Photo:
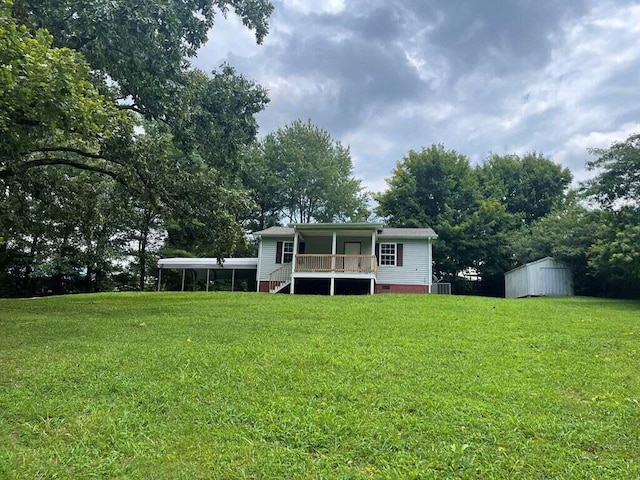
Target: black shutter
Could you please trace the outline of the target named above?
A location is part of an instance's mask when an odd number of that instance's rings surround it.
[[[278,264],[282,263],[283,241],[278,241],[276,247],[276,258],[275,263]]]
[[[301,254],[305,254],[305,250],[306,246],[305,242],[300,242],[298,246],[298,253]]]
[[[376,243],[375,251],[376,261],[376,265],[380,266],[380,244],[378,243]]]
[[[403,266],[403,244],[399,243],[396,246],[396,266]]]

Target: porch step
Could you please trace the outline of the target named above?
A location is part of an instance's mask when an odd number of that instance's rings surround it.
[[[291,284],[291,281],[285,281],[281,283],[271,287],[269,291],[271,293],[277,293],[281,291]]]
[[[282,290],[288,286],[291,282],[292,265],[289,263],[270,273],[269,288],[269,293],[276,293]]]

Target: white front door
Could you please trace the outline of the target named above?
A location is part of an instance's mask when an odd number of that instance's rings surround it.
[[[361,255],[361,242],[345,242],[344,247],[345,255],[350,255],[357,256]],[[345,272],[360,272],[360,261],[359,257],[349,258],[351,257],[345,257]]]

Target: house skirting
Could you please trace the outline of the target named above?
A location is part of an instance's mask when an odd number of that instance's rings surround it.
[[[429,293],[429,285],[414,285],[392,284],[380,284],[376,283],[375,290],[375,294],[390,293]]]
[[[412,285],[390,284],[375,284],[375,294],[384,293],[429,293],[429,285]],[[259,281],[259,291],[267,293],[269,292],[269,281]]]

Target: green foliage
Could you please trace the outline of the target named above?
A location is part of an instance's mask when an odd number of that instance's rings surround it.
[[[578,202],[573,194],[572,199],[562,207],[554,210],[546,216],[533,222],[531,225],[516,232],[511,237],[511,247],[519,265],[548,256],[552,256],[570,266],[574,280],[574,288],[577,294],[600,295],[606,294],[606,286],[602,279],[597,277],[589,266],[591,248],[602,234],[603,230],[602,226],[603,218],[601,212],[589,210]]]
[[[610,284],[611,294],[638,297],[640,294],[637,287],[640,283],[640,233],[638,227],[640,221],[640,134],[630,135],[624,142],[614,142],[609,149],[594,149],[590,151],[599,157],[588,163],[588,167],[597,172],[596,176],[583,184],[582,195],[599,206],[603,209],[599,236],[594,241],[589,251],[589,265],[597,276]]]
[[[272,10],[271,4],[265,0],[171,0],[160,2],[153,0],[85,0],[80,4],[73,0],[15,0],[14,16],[31,28],[46,28],[53,34],[57,45],[67,47],[82,53],[94,70],[102,88],[116,98],[131,100],[136,109],[156,118],[169,115],[184,85],[184,74],[188,72],[189,60],[206,41],[208,33],[219,13],[226,15],[230,8],[239,15],[245,26],[255,31],[257,41],[261,43],[268,30],[268,18]]]
[[[315,297],[230,293],[156,294],[89,295],[0,302],[0,445],[0,477],[15,478],[376,478],[566,478],[637,479],[640,474],[637,453],[640,424],[636,421],[640,401],[638,303],[578,298],[513,300],[443,296],[401,295],[354,297]]]
[[[180,0],[158,1],[92,0],[79,3],[68,0],[2,0],[0,7],[0,169],[0,235],[4,240],[0,253],[5,283],[1,294],[32,294],[49,288],[38,283],[42,278],[91,278],[91,289],[109,287],[99,278],[126,254],[135,254],[140,288],[144,287],[149,264],[157,252],[162,230],[169,230],[169,248],[181,248],[223,257],[245,242],[240,220],[249,208],[248,196],[240,190],[238,175],[238,151],[256,137],[257,123],[254,117],[268,102],[265,90],[225,66],[209,76],[190,67],[189,60],[203,43],[215,19],[233,9],[261,42],[267,31],[267,20],[273,7],[265,0]],[[144,123],[144,132],[134,132],[134,124]],[[89,172],[109,176],[106,180]]]
[[[475,168],[482,194],[486,198],[496,198],[505,204],[507,212],[515,215],[528,224],[537,219],[545,216],[555,207],[561,205],[564,200],[564,193],[573,178],[570,170],[546,158],[541,153],[528,153],[521,157],[517,155],[500,155],[494,154]]]
[[[595,160],[588,162],[588,167],[598,173],[594,178],[584,183],[583,193],[589,198],[594,200],[606,208],[624,205],[632,206],[636,208],[640,207],[640,134],[630,135],[624,142],[614,142],[609,149],[593,149],[589,151],[599,157]]]
[[[434,145],[419,152],[410,151],[396,167],[388,181],[389,187],[386,191],[375,196],[379,205],[377,211],[379,216],[386,218],[388,225],[402,227],[432,227],[439,236],[433,252],[435,267],[440,276],[446,275],[450,277],[474,264],[475,256],[475,248],[469,248],[471,239],[465,236],[466,222],[473,223],[468,217],[477,209],[480,200],[477,194],[477,183],[468,159],[454,150],[445,150],[444,145]]]
[[[23,174],[27,170],[37,166],[61,164],[73,165],[80,168],[114,174],[100,154],[106,144],[119,135],[128,131],[128,117],[107,100],[91,82],[90,67],[80,53],[66,48],[52,47],[53,37],[44,30],[31,31],[16,22],[10,13],[10,4],[3,2],[0,6],[0,134],[3,140],[0,146],[0,179]]]
[[[397,166],[388,180],[389,189],[375,197],[379,204],[377,212],[392,225],[410,227],[432,227],[440,237],[434,244],[434,271],[450,280],[455,280],[460,272],[470,268],[483,278],[483,294],[502,295],[504,286],[503,273],[516,266],[512,248],[515,242],[512,237],[517,236],[521,228],[548,214],[554,206],[562,206],[566,200],[565,191],[571,179],[570,171],[537,153],[529,153],[521,157],[514,155],[492,155],[479,165],[472,169],[467,158],[453,150],[448,151],[441,145],[434,145],[419,152],[411,151]]]
[[[256,216],[262,228],[267,218],[304,223],[312,222],[357,221],[366,218],[366,197],[362,191],[361,182],[353,176],[353,166],[348,148],[331,138],[328,132],[308,122],[297,120],[266,137],[263,141],[245,153],[245,186],[254,192],[260,211]]]

